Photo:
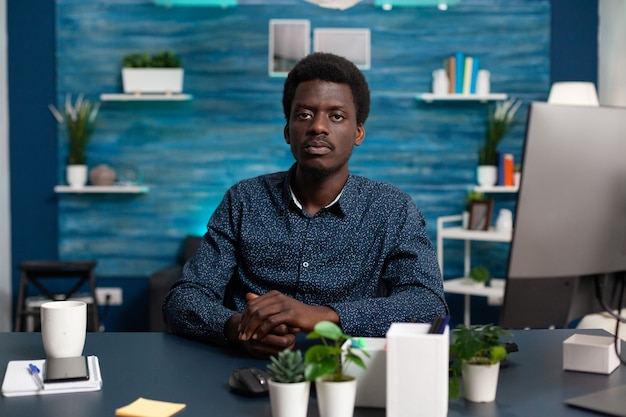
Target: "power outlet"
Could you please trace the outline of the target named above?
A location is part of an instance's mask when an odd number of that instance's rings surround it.
[[[96,295],[97,301],[99,306],[103,306],[108,304],[110,306],[117,306],[122,305],[123,298],[122,297],[122,288],[116,287],[96,287]]]

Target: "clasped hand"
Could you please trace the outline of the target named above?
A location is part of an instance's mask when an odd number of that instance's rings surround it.
[[[264,357],[275,355],[286,348],[293,349],[295,342],[295,334],[302,331],[310,332],[318,321],[327,320],[338,323],[339,319],[334,310],[325,306],[313,306],[303,303],[275,290],[274,290],[262,295],[250,293],[246,294],[247,306],[241,315],[237,328],[239,341],[252,355]]]

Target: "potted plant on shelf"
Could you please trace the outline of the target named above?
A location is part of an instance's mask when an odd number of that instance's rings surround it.
[[[488,113],[487,128],[485,136],[485,140],[479,151],[479,157],[477,173],[477,181],[479,185],[486,186],[492,186],[496,184],[497,180],[497,166],[498,158],[497,149],[502,139],[509,130],[513,122],[513,118],[523,101],[515,99],[511,99],[506,101],[499,101],[494,105],[489,107]]]
[[[58,110],[54,105],[50,104],[49,108],[56,120],[65,126],[68,142],[68,164],[66,170],[67,181],[70,187],[77,188],[83,187],[87,181],[86,147],[95,128],[95,124],[100,105],[99,102],[91,102],[85,99],[82,93],[77,96],[76,101],[72,103],[71,95],[69,92],[66,96],[65,105],[62,111]]]
[[[469,274],[469,278],[470,278],[477,283],[482,284],[489,287],[489,282],[491,278],[491,274],[488,268],[481,266],[475,266],[470,270]]]
[[[491,324],[483,325],[472,325],[468,326],[461,324],[455,327],[452,334],[452,341],[450,347],[451,364],[450,369],[451,373],[449,387],[449,397],[454,398],[460,397],[461,385],[458,377],[462,376],[462,381],[464,396],[468,401],[477,402],[490,402],[495,401],[500,364],[501,361],[509,356],[504,342],[500,338],[513,335],[499,326]]]
[[[354,364],[365,370],[366,365],[356,351],[360,351],[365,357],[370,357],[366,351],[360,350],[362,346],[357,340],[343,333],[339,326],[329,321],[321,321],[315,325],[314,330],[307,335],[307,339],[321,339],[322,343],[314,345],[307,349],[305,356],[305,377],[307,381],[315,381],[318,404],[320,417],[349,417],[353,416],[356,394],[356,379],[345,372],[349,364]]]
[[[145,93],[162,93],[170,95],[176,93],[181,93],[183,88],[183,83],[184,71],[179,57],[170,51],[166,51],[155,54],[141,53],[133,53],[125,55],[122,60],[122,75],[123,89],[124,93],[129,93],[137,95]]]
[[[285,349],[276,356],[270,356],[271,363],[267,367],[270,377],[268,381],[269,388],[270,404],[273,417],[306,417],[308,409],[308,400],[310,388],[310,382],[305,380],[304,372],[305,368],[305,363],[301,351],[295,350]]]

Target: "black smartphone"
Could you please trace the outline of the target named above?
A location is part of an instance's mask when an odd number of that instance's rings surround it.
[[[63,382],[87,380],[89,379],[89,371],[86,356],[79,356],[81,357],[59,358],[49,358],[45,360],[43,373],[44,383]]]

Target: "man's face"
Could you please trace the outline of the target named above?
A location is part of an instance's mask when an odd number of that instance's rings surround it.
[[[362,143],[365,133],[363,125],[357,125],[356,118],[356,109],[350,87],[346,84],[340,84],[318,80],[314,80],[301,83],[297,87],[291,109],[290,118],[284,130],[285,140],[291,146],[291,150],[300,168],[319,177],[325,177],[339,171],[348,172],[348,162],[354,146],[358,146]]]

